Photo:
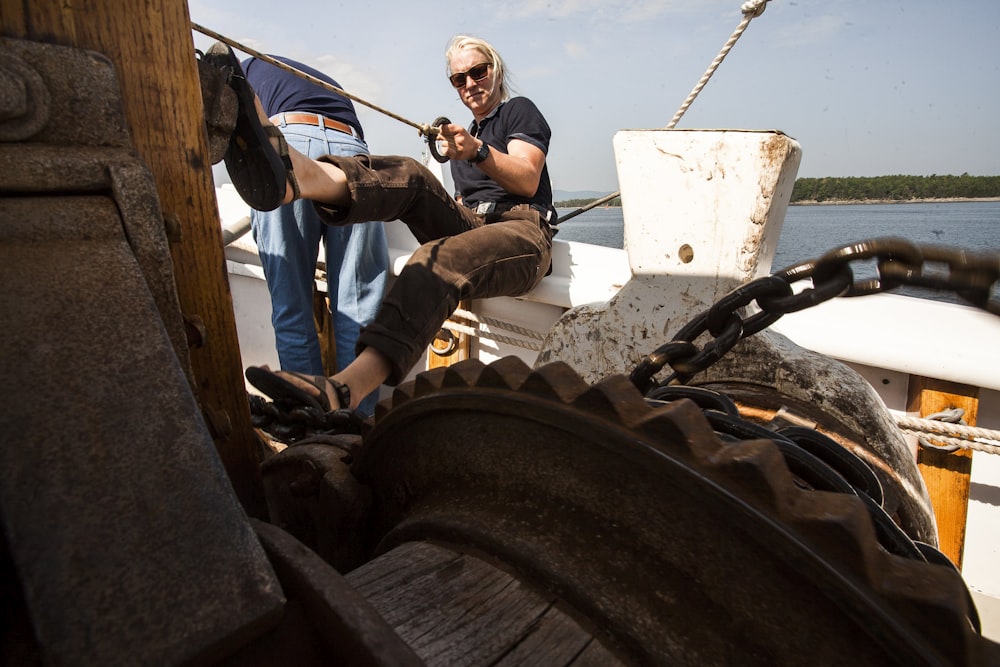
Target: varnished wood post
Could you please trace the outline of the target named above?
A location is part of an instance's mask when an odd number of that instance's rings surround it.
[[[313,292],[313,321],[317,334],[324,371],[328,375],[333,375],[339,371],[337,356],[336,332],[332,315],[329,294],[320,291],[314,287]]]
[[[195,392],[237,496],[249,515],[266,518],[255,435],[251,425],[213,182],[189,12],[185,0],[89,0],[80,3],[61,0],[0,0],[0,32],[7,37],[36,40],[92,50],[106,55],[115,66],[134,147],[153,174],[163,214],[180,222],[181,239],[171,245],[179,301],[186,320],[199,324],[191,330],[203,332],[202,339],[190,350]],[[128,335],[128,323],[123,323],[122,335]]]
[[[938,527],[940,549],[960,569],[962,564],[970,488],[970,480],[972,461],[972,450],[960,449],[953,452],[946,452],[920,447],[918,451],[918,466],[928,488]],[[968,425],[976,425],[978,402],[978,389],[967,385],[919,377],[912,377],[909,384],[908,399],[908,411],[922,417],[959,407],[965,411],[963,418]]]
[[[427,369],[448,366],[470,358],[471,352],[471,335],[442,328],[441,332],[451,338],[445,339],[439,338],[432,342],[427,354]],[[461,300],[458,306],[458,310],[468,310],[472,304],[467,300]],[[443,354],[439,353],[450,348],[450,352]],[[462,320],[463,324],[471,325],[471,323]]]

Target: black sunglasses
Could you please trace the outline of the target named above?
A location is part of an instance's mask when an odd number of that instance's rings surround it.
[[[464,72],[455,73],[449,76],[450,83],[456,88],[461,88],[465,85],[467,76],[472,78],[474,82],[478,82],[482,80],[488,75],[488,71],[493,63],[481,63]]]

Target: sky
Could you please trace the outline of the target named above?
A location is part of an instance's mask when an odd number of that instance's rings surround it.
[[[444,51],[453,34],[469,34],[491,41],[504,60],[516,92],[535,101],[553,129],[548,162],[554,189],[566,192],[618,190],[612,138],[619,130],[665,128],[743,18],[740,0],[509,0],[475,3],[400,0],[363,2],[300,0],[188,0],[192,21],[262,52],[290,57],[328,73],[349,93],[419,125],[441,116],[466,125],[472,117],[446,79]],[[770,0],[762,16],[755,18],[676,126],[680,129],[780,129],[803,146],[799,177],[957,174],[1000,175],[1000,2],[996,0],[838,0]],[[355,102],[372,153],[421,156],[426,144],[413,127]],[[195,48],[206,49],[214,41],[195,32]]]

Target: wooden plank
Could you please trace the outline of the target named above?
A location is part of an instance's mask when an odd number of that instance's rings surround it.
[[[561,613],[553,613],[555,609],[550,609],[538,622],[517,646],[496,663],[497,667],[530,666],[547,667],[551,665],[571,665],[578,667],[585,665],[605,666],[622,664],[619,660],[595,639],[581,632],[579,627],[571,617]]]
[[[572,616],[559,608],[554,597],[526,585],[505,571],[475,556],[428,543],[406,543],[349,573],[346,578],[379,612],[424,661],[432,665],[475,664],[514,664],[569,665],[584,657],[592,664],[620,664]]]
[[[449,550],[423,543],[410,543],[381,558],[381,567],[409,574],[396,586],[374,593],[363,588],[359,589],[421,658],[433,664],[490,664],[496,656],[504,654],[521,636],[525,627],[531,626],[549,605],[548,601],[528,591],[509,575],[475,558],[460,554],[456,557]],[[432,568],[410,556],[413,551],[441,550],[441,560]]]
[[[918,450],[918,466],[927,486],[935,514],[939,537],[939,548],[957,567],[961,568],[963,556],[968,508],[972,459],[972,451],[967,449],[945,452],[920,446]],[[966,385],[921,377],[912,377],[909,384],[908,397],[908,411],[923,417],[939,412],[957,408],[964,409],[964,421],[970,425],[976,425],[978,406],[978,388]]]
[[[598,642],[592,641],[585,649],[582,653],[575,658],[571,664],[574,667],[602,667],[608,665],[612,665],[623,664]]]
[[[136,150],[155,178],[162,212],[180,221],[182,239],[171,246],[179,302],[186,318],[204,323],[205,339],[190,351],[195,393],[237,495],[250,516],[266,517],[255,435],[250,420],[214,188],[188,7],[184,0],[90,0],[84,3],[59,0],[0,0],[0,30],[5,36],[43,41],[102,52],[114,63],[122,93],[129,128]],[[123,323],[123,335],[127,335],[127,323]]]

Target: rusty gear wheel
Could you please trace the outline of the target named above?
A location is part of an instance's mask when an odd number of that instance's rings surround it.
[[[375,558],[407,544],[429,541],[484,555],[530,585],[551,592],[596,631],[602,642],[625,661],[646,664],[881,664],[933,665],[984,664],[997,657],[997,646],[977,634],[968,589],[954,568],[891,554],[881,547],[865,505],[856,495],[803,489],[796,484],[775,443],[765,439],[726,443],[718,437],[700,409],[688,399],[653,408],[623,375],[590,386],[561,361],[533,370],[512,356],[487,366],[473,360],[426,372],[396,390],[390,406],[384,404],[353,465],[354,476],[373,490],[370,546]]]

